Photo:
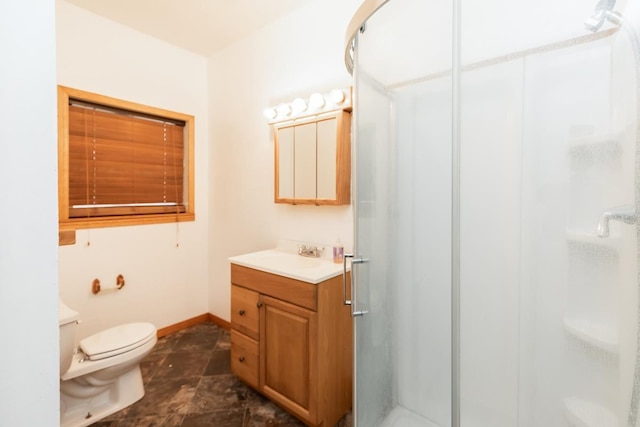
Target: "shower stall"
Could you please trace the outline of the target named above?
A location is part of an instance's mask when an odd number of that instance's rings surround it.
[[[365,0],[347,30],[346,64],[354,77],[354,204],[355,226],[350,302],[355,326],[355,380],[354,423],[357,427],[619,427],[639,427],[640,361],[638,346],[640,161],[638,122],[640,1],[530,0]]]

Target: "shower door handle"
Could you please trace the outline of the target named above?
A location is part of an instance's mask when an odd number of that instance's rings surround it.
[[[347,259],[349,258],[353,258],[353,254],[344,254],[343,257],[343,274],[342,272],[343,280],[343,304],[346,305],[352,305],[352,301],[351,299],[347,299]],[[351,278],[350,281],[350,288],[352,287],[351,284]]]
[[[347,275],[346,266],[347,258],[351,258],[352,268],[354,264],[360,264],[368,262],[369,260],[365,258],[355,258],[353,254],[345,254],[343,262],[343,281],[344,305],[351,305],[351,317],[358,317],[368,313],[368,311],[364,310],[357,310],[355,306],[355,301],[357,301],[355,288],[354,283],[355,270],[353,267],[351,270],[350,284],[351,296],[351,300],[347,300],[346,295],[346,279]]]

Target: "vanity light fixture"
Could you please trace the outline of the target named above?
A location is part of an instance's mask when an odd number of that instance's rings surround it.
[[[268,107],[263,110],[263,114],[269,123],[275,123],[283,121],[294,120],[304,117],[326,113],[341,109],[351,111],[351,87],[335,89],[325,93],[314,93],[308,98],[299,97],[290,102],[281,103],[275,107]]]
[[[325,100],[323,96],[319,93],[315,93],[313,94],[312,94],[309,100],[309,106],[315,109],[319,109],[322,108],[325,104]]]

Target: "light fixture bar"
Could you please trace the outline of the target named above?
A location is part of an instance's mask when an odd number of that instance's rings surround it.
[[[312,94],[307,98],[303,98],[299,97],[290,102],[283,102],[274,107],[268,107],[263,110],[263,114],[270,124],[285,121],[294,120],[310,116],[313,116],[337,110],[351,110],[351,87],[345,88],[337,88],[325,93],[321,93],[317,92]]]

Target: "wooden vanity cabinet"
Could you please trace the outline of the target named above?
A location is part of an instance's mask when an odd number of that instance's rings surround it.
[[[349,307],[343,305],[342,277],[338,276],[317,284],[312,284],[232,264],[231,269],[232,293],[231,368],[238,377],[310,426],[332,427],[352,407],[352,324]]]

